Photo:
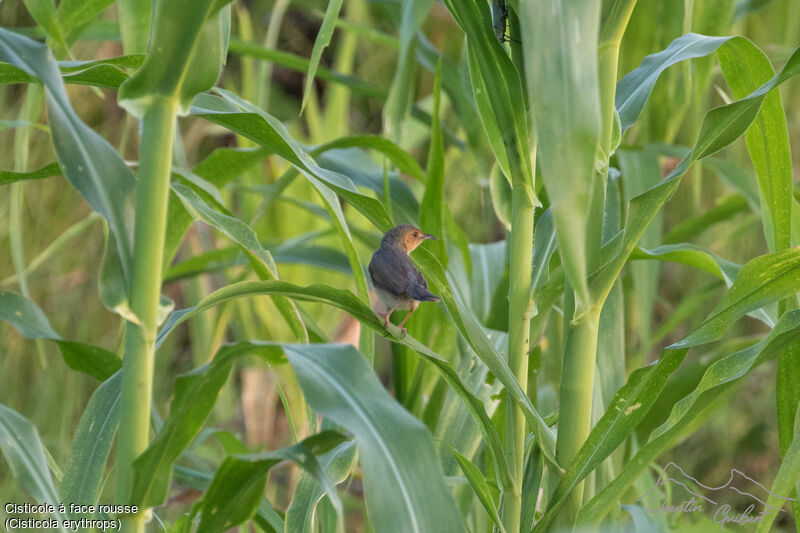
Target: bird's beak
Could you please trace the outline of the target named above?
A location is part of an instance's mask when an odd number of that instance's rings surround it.
[[[422,239],[425,240],[430,239],[434,240],[438,240],[438,239],[435,235],[429,234],[423,234]]]

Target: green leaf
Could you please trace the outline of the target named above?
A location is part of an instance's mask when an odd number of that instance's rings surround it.
[[[317,505],[325,495],[325,489],[313,475],[303,471],[300,475],[292,499],[286,512],[286,530],[298,533],[312,533],[314,525],[313,519]],[[318,458],[326,477],[336,484],[343,482],[348,476],[356,458],[356,445],[352,440],[341,444]]]
[[[223,62],[222,37],[222,17],[218,16],[220,9],[231,0],[176,0],[168,2],[159,2],[156,6],[149,46],[150,53],[138,71],[119,88],[119,104],[137,117],[142,117],[154,98],[176,99],[182,113],[187,113],[193,96],[212,88],[219,76]]]
[[[328,431],[307,438],[297,444],[276,450],[254,454],[227,457],[220,466],[204,495],[201,506],[201,519],[197,533],[225,531],[248,520],[255,514],[262,499],[269,470],[278,463],[288,460],[295,462],[325,484],[329,484],[315,456],[319,455],[342,443],[344,437],[339,433]],[[330,485],[331,494],[335,494],[335,489]]]
[[[448,261],[446,247],[446,241],[444,217],[444,149],[439,116],[440,112],[441,80],[441,63],[436,70],[434,81],[433,103],[430,147],[428,155],[427,172],[424,195],[420,207],[420,218],[419,223],[423,231],[436,235],[439,240],[435,242],[428,242],[424,244],[440,261],[446,269]]]
[[[748,312],[796,293],[800,282],[800,249],[790,249],[777,253],[764,255],[751,260],[743,266],[730,290],[726,294],[722,300],[704,321],[684,338],[670,347],[678,348],[702,344],[721,339],[732,323]]]
[[[775,90],[766,95],[756,118],[748,129],[745,136],[749,153],[758,178],[762,214],[765,232],[770,251],[778,251],[789,247],[791,236],[792,166],[786,120],[781,103],[779,91]],[[774,69],[764,53],[747,40],[733,40],[720,49],[718,55],[722,71],[734,97],[743,98],[774,77]]]
[[[617,391],[604,415],[595,425],[573,461],[566,470],[550,500],[546,513],[537,523],[534,532],[546,531],[574,487],[599,465],[625,440],[644,417],[655,402],[664,386],[669,375],[678,368],[688,352],[688,348],[678,350],[666,349],[662,351],[657,362],[631,372],[625,385]]]
[[[769,81],[748,96],[733,103],[715,108],[705,115],[695,147],[659,184],[632,199],[628,206],[626,223],[621,236],[622,240],[616,256],[599,271],[592,281],[592,292],[596,295],[607,294],[637,242],[655,215],[675,191],[680,183],[680,179],[687,170],[692,162],[712,154],[730,144],[743,133],[754,119],[765,96],[773,89],[800,71],[800,48],[797,48],[781,70]],[[629,92],[633,89],[627,86]]]
[[[655,259],[680,263],[694,267],[709,273],[724,281],[728,287],[732,285],[741,267],[737,264],[727,260],[708,250],[696,245],[685,243],[680,243],[660,246],[652,249],[636,248],[629,258],[633,260]]]
[[[415,35],[431,8],[433,0],[409,0],[401,4],[401,8],[398,62],[386,101],[383,108],[383,118],[384,132],[397,142],[403,134],[402,123],[412,103],[416,86],[415,82],[416,64],[414,60]]]
[[[251,342],[243,342],[222,347],[210,362],[176,378],[173,396],[168,417],[147,449],[133,463],[133,484],[130,500],[133,504],[148,508],[158,506],[165,501],[169,487],[173,463],[200,431],[229,375],[234,359],[245,354],[255,354],[272,361],[281,360],[276,354],[280,348],[272,344],[262,344]]]
[[[193,168],[192,173],[221,188],[269,155],[271,151],[261,148],[251,149],[219,148],[212,152]],[[164,261],[164,271],[172,261],[185,234],[193,220],[192,216],[187,212],[179,198],[171,194],[168,207],[167,232],[165,240]]]
[[[224,233],[238,244],[251,260],[251,265],[261,280],[276,279],[278,274],[273,259],[268,251],[264,250],[252,229],[238,219],[213,210],[193,189],[179,182],[172,183],[172,189],[179,197],[188,211],[196,218],[201,219]],[[292,330],[298,340],[308,340],[307,332],[294,304],[285,298],[277,297],[273,301],[284,319]]]
[[[63,526],[63,521],[69,518],[59,511],[58,507],[61,501],[50,474],[44,448],[35,426],[27,419],[15,411],[0,404],[0,448],[13,475],[36,502],[49,504],[55,507],[53,516],[59,523],[59,530],[63,532],[68,531]]]
[[[62,52],[68,52],[68,47],[58,20],[56,16],[56,8],[53,0],[23,0],[24,4],[31,16],[36,22],[40,26],[44,29],[49,38],[56,42]]]
[[[57,8],[56,13],[59,23],[66,37],[68,43],[74,42],[80,34],[86,24],[93,20],[105,10],[114,0],[61,0]]]
[[[638,68],[630,72],[618,82],[615,97],[615,106],[620,118],[621,128],[623,133],[636,122],[660,75],[669,67],[679,62],[689,59],[703,57],[715,52],[718,48],[731,39],[741,39],[741,37],[710,37],[693,33],[688,33],[671,42],[665,50],[647,56]]]
[[[464,531],[464,525],[444,481],[429,432],[425,426],[406,411],[387,393],[370,367],[351,345],[284,345],[284,349],[311,409],[351,432],[357,441],[363,474],[367,512],[376,531],[404,531],[413,532]]]
[[[363,134],[337,138],[314,149],[314,153],[318,154],[330,150],[342,148],[358,147],[366,149],[371,149],[376,151],[387,157],[398,170],[407,174],[417,180],[423,182],[425,181],[425,173],[415,159],[408,153],[391,141],[377,135]]]
[[[122,376],[121,372],[117,372],[96,389],[84,410],[75,432],[67,460],[61,485],[61,493],[63,501],[87,505],[97,505],[105,466],[119,421],[119,403]],[[92,518],[90,513],[71,514],[71,519]]]
[[[447,382],[464,401],[483,434],[485,443],[494,462],[499,476],[504,480],[510,479],[508,467],[505,461],[499,437],[484,409],[483,403],[470,392],[450,363],[409,335],[402,336],[398,328],[390,324],[389,330],[384,328],[383,323],[372,310],[349,291],[335,288],[325,285],[312,285],[304,288],[286,282],[276,281],[242,282],[230,285],[218,290],[201,300],[196,306],[173,313],[159,332],[156,344],[157,348],[176,326],[198,313],[232,299],[263,294],[283,294],[296,300],[326,303],[345,310],[364,325],[387,337],[393,342],[404,344],[425,359],[435,365]],[[543,445],[554,445],[553,440],[542,440]],[[491,345],[496,354],[498,349]],[[533,409],[530,403],[526,409]]]
[[[329,0],[324,17],[313,46],[306,77],[300,113],[304,109],[313,86],[314,79],[323,51],[330,43],[343,0]]]
[[[721,359],[712,364],[706,371],[697,387],[691,393],[675,404],[667,421],[654,431],[647,443],[639,449],[615,479],[603,489],[581,509],[578,518],[578,525],[596,526],[648,465],[673,443],[687,425],[740,379],[758,365],[774,356],[788,345],[796,345],[800,340],[800,311],[793,311],[783,315],[777,325],[758,343]],[[678,352],[686,352],[684,347]]]
[[[529,2],[520,2],[520,23],[529,30],[521,33],[526,58],[531,57],[525,67],[528,97],[531,102],[537,137],[537,158],[551,206],[562,264],[579,303],[575,314],[581,314],[582,307],[591,304],[587,283],[587,229],[593,185],[599,181],[595,177],[595,156],[601,125],[597,63],[597,47],[600,22],[600,3],[589,0],[562,2],[554,0],[536,4]]]
[[[129,282],[132,244],[129,220],[132,215],[132,195],[135,183],[133,174],[111,145],[78,118],[71,106],[56,63],[45,46],[0,27],[0,58],[23,70],[43,83],[48,107],[48,119],[57,156],[64,175],[92,208],[106,219],[116,239],[116,249],[127,286]]]
[[[318,166],[298,142],[291,137],[285,127],[273,117],[238,98],[231,102],[208,95],[198,95],[193,104],[192,113],[236,132],[273,151],[298,169],[315,186],[319,181],[340,195],[377,226],[382,231],[387,231],[394,225],[382,204],[374,198],[361,194],[351,180],[345,176]],[[225,92],[226,96],[235,97],[230,93]],[[244,111],[240,105],[248,106]]]
[[[503,48],[494,35],[490,10],[487,2],[480,0],[446,0],[445,4],[452,15],[467,37],[469,63],[473,91],[481,120],[498,163],[512,183],[520,186],[531,202],[535,202],[533,167],[531,159],[527,110],[520,76]]]
[[[174,465],[173,470],[176,483],[188,487],[201,491],[205,491],[213,479],[214,475],[178,465]],[[283,518],[269,503],[266,498],[262,498],[257,510],[257,514],[252,519],[265,531],[279,533],[284,531],[284,522]],[[196,504],[196,512],[199,512],[199,505],[202,501]]]
[[[104,381],[121,368],[121,362],[115,354],[98,347],[62,339],[54,330],[40,308],[32,301],[16,293],[0,290],[0,321],[8,322],[22,335],[29,339],[46,339],[55,342],[59,347],[66,363],[72,368]]]
[[[765,506],[775,509],[783,507],[790,496],[796,489],[797,483],[800,478],[800,431],[795,431],[794,437],[786,451],[770,490],[770,495]],[[756,533],[768,533],[772,528],[772,524],[778,513],[769,513],[757,524]],[[795,418],[800,421],[800,407]],[[795,348],[794,353],[799,353]],[[797,505],[796,500],[792,504]]]
[[[470,461],[456,450],[452,448],[450,448],[460,466],[470,485],[489,516],[499,529],[501,533],[506,532],[496,506],[492,498],[488,484],[479,469]]]

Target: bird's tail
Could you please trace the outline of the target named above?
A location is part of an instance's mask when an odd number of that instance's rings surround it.
[[[442,299],[439,297],[428,291],[424,291],[420,298],[414,298],[419,301],[428,302],[438,302]]]

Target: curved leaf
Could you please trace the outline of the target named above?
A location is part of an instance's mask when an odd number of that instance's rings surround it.
[[[408,153],[391,141],[377,135],[364,134],[338,138],[317,147],[312,152],[317,153],[335,149],[356,147],[374,150],[380,153],[386,157],[396,166],[398,170],[405,173],[419,181],[425,181],[425,175],[423,170],[414,158]]]
[[[775,90],[766,95],[756,118],[745,134],[748,151],[758,178],[762,214],[765,232],[770,251],[778,251],[789,247],[791,235],[792,175],[792,165],[786,119],[781,103],[779,91]],[[734,97],[743,98],[774,76],[774,69],[764,53],[747,40],[733,40],[718,52],[721,69]]]
[[[71,445],[70,454],[67,460],[61,485],[62,501],[85,505],[97,505],[105,466],[119,421],[119,404],[122,376],[121,372],[117,372],[98,387],[92,395],[81,417]],[[92,518],[89,513],[71,514],[71,519]]]
[[[0,321],[9,322],[20,334],[29,339],[45,339],[55,342],[59,347],[65,362],[72,368],[104,381],[121,368],[121,361],[115,354],[98,347],[77,342],[64,340],[52,327],[41,309],[32,301],[21,295],[0,289]]]
[[[766,95],[773,89],[794,75],[800,73],[800,49],[798,47],[777,74],[751,94],[735,102],[711,110],[705,115],[695,147],[659,184],[629,201],[625,226],[621,234],[621,242],[615,257],[603,266],[591,282],[592,292],[596,295],[603,295],[608,293],[639,239],[655,215],[675,191],[692,162],[712,154],[730,144],[743,133],[755,118]]]
[[[148,48],[159,52],[148,54],[143,64],[135,74],[119,87],[119,104],[136,116],[142,117],[154,98],[177,99],[182,112],[187,112],[192,98],[197,94],[211,88],[219,76],[225,53],[222,49],[222,17],[218,16],[219,10],[231,0],[176,0],[157,4]]]
[[[673,348],[687,347],[706,343],[721,339],[732,323],[746,313],[764,306],[770,302],[776,301],[796,293],[800,282],[800,249],[790,249],[785,251],[758,257],[750,261],[743,266],[730,290],[726,293],[723,299],[706,319],[696,328],[685,337],[671,346]]]
[[[305,107],[311,91],[313,88],[313,83],[322,53],[327,46],[329,45],[343,0],[329,0],[324,17],[313,46],[305,81],[303,95],[300,112],[301,114]]]
[[[499,437],[480,400],[474,396],[464,384],[451,364],[424,345],[409,335],[402,336],[399,329],[390,323],[389,330],[384,328],[383,323],[374,312],[349,291],[338,289],[325,285],[313,285],[306,287],[300,287],[286,282],[276,281],[241,282],[219,289],[202,300],[194,307],[174,312],[164,325],[158,335],[156,346],[160,345],[171,331],[179,324],[198,313],[232,299],[263,294],[283,294],[294,299],[325,303],[345,310],[364,325],[387,337],[392,341],[406,345],[422,357],[436,366],[442,376],[454,390],[463,399],[484,436],[484,440],[501,479],[505,481],[510,480],[508,467],[504,457]]]
[[[249,519],[255,514],[262,499],[269,470],[278,463],[287,460],[294,462],[331,488],[329,494],[335,495],[335,490],[330,484],[316,457],[341,443],[345,438],[340,434],[330,430],[307,438],[297,444],[276,450],[247,455],[229,456],[220,466],[206,491],[201,504],[201,519],[197,533],[225,531]]]
[[[775,328],[757,344],[718,360],[707,369],[695,390],[675,404],[667,421],[654,431],[647,443],[638,450],[616,478],[582,508],[578,517],[578,523],[589,526],[598,524],[624,492],[656,457],[670,446],[685,427],[717,398],[755,367],[770,358],[789,345],[796,346],[800,340],[800,311],[792,311],[782,316]]]
[[[464,531],[463,523],[450,493],[445,484],[429,432],[425,426],[406,411],[388,394],[366,362],[351,345],[284,345],[284,349],[311,408],[353,433],[358,444],[364,479],[367,510],[376,531],[436,532],[445,531]]]
[[[118,253],[126,287],[129,281],[132,245],[129,220],[132,220],[132,195],[135,183],[133,175],[123,160],[109,143],[80,120],[71,106],[57,66],[47,48],[41,44],[4,29],[0,27],[0,59],[9,62],[42,82],[45,88],[48,112],[48,119],[57,156],[64,175],[92,208],[106,219],[116,239]]]
[[[269,343],[243,342],[222,347],[210,362],[176,378],[169,415],[148,448],[133,462],[133,482],[130,499],[133,504],[148,508],[162,504],[166,498],[172,473],[172,464],[200,431],[229,375],[234,359],[245,354],[254,354],[269,360],[279,361],[279,346]]]
[[[304,471],[300,475],[295,491],[286,513],[286,530],[298,533],[312,533],[314,525],[313,517],[318,504],[325,494],[325,490],[316,478]],[[348,441],[340,445],[318,458],[322,469],[325,473],[326,477],[336,484],[343,482],[348,476],[356,458],[356,447],[354,442]]]
[[[67,529],[63,526],[64,522],[68,517],[59,511],[61,500],[52,480],[45,455],[45,451],[35,426],[27,419],[15,411],[0,404],[0,448],[13,474],[19,482],[37,502],[51,504],[54,508],[54,517],[58,520],[59,530],[66,533]]]

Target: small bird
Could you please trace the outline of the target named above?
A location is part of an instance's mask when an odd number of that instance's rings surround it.
[[[387,313],[378,315],[384,318],[385,328],[389,323],[389,318],[393,311],[408,308],[408,313],[399,325],[403,336],[406,332],[404,325],[421,302],[437,302],[441,299],[430,292],[426,281],[407,255],[426,239],[437,239],[435,235],[427,234],[410,224],[402,224],[388,231],[382,239],[379,249],[373,254],[368,269],[373,286],[379,298],[387,306]]]

